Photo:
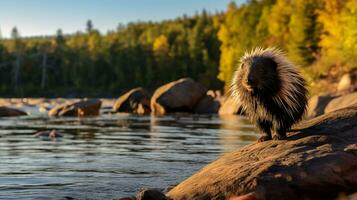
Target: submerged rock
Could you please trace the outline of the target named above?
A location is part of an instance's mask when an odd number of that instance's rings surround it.
[[[148,92],[143,88],[134,88],[117,99],[113,107],[113,112],[123,112],[141,114],[146,114],[150,113],[150,96]]]
[[[78,101],[73,103],[69,103],[58,106],[50,110],[48,114],[50,116],[72,116],[77,117],[94,116],[99,115],[99,111],[101,106],[101,101],[97,99],[92,99],[90,100],[86,100]]]
[[[151,99],[151,109],[154,114],[164,114],[172,112],[193,112],[196,105],[206,94],[206,89],[200,84],[189,78],[184,78],[164,85],[158,88],[154,93]]]
[[[0,117],[7,117],[22,116],[27,115],[27,113],[23,111],[16,109],[3,106],[0,106]]]
[[[59,131],[55,130],[47,130],[45,131],[41,131],[34,134],[35,137],[39,137],[53,139],[60,137],[63,137],[63,133]]]
[[[357,192],[357,104],[350,107],[329,113],[302,123],[297,127],[297,132],[289,133],[289,137],[285,140],[273,140],[249,145],[222,157],[208,165],[169,191],[166,195],[173,200],[186,200],[191,199],[200,200],[213,199],[211,200],[226,199],[285,199],[289,200],[300,199],[334,199],[340,194],[349,194]]]

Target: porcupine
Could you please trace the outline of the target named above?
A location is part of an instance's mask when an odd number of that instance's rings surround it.
[[[274,48],[257,48],[252,51],[247,53],[241,58],[239,67],[234,74],[230,89],[231,96],[242,104],[243,108],[250,119],[265,135],[260,138],[259,141],[264,141],[272,139],[286,139],[286,133],[291,127],[295,123],[301,120],[306,110],[307,100],[307,91],[305,81],[293,63],[289,61],[281,50]],[[272,138],[272,130],[274,134]]]

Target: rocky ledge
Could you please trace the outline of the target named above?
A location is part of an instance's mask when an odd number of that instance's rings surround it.
[[[344,195],[356,195],[357,189],[357,104],[350,107],[331,112],[301,123],[295,128],[295,132],[291,132],[286,140],[264,142],[251,144],[233,152],[227,154],[208,165],[166,193],[166,198],[176,200],[206,200],[210,199],[215,200],[228,199],[233,200],[252,199],[287,199],[291,200],[298,199],[335,199]]]

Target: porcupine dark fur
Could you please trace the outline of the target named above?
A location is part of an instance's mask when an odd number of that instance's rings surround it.
[[[259,130],[266,134],[258,140],[263,141],[273,139],[286,139],[286,133],[291,127],[295,123],[301,120],[306,110],[307,102],[307,91],[305,81],[296,67],[289,61],[281,50],[274,48],[257,48],[252,51],[247,53],[241,58],[239,67],[234,74],[230,89],[231,96],[243,105],[243,108],[252,122],[255,123]],[[271,133],[274,133],[273,138]]]

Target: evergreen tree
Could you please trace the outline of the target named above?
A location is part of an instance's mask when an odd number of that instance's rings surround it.
[[[86,24],[86,31],[87,33],[91,33],[93,30],[93,24],[91,20],[88,20]]]

